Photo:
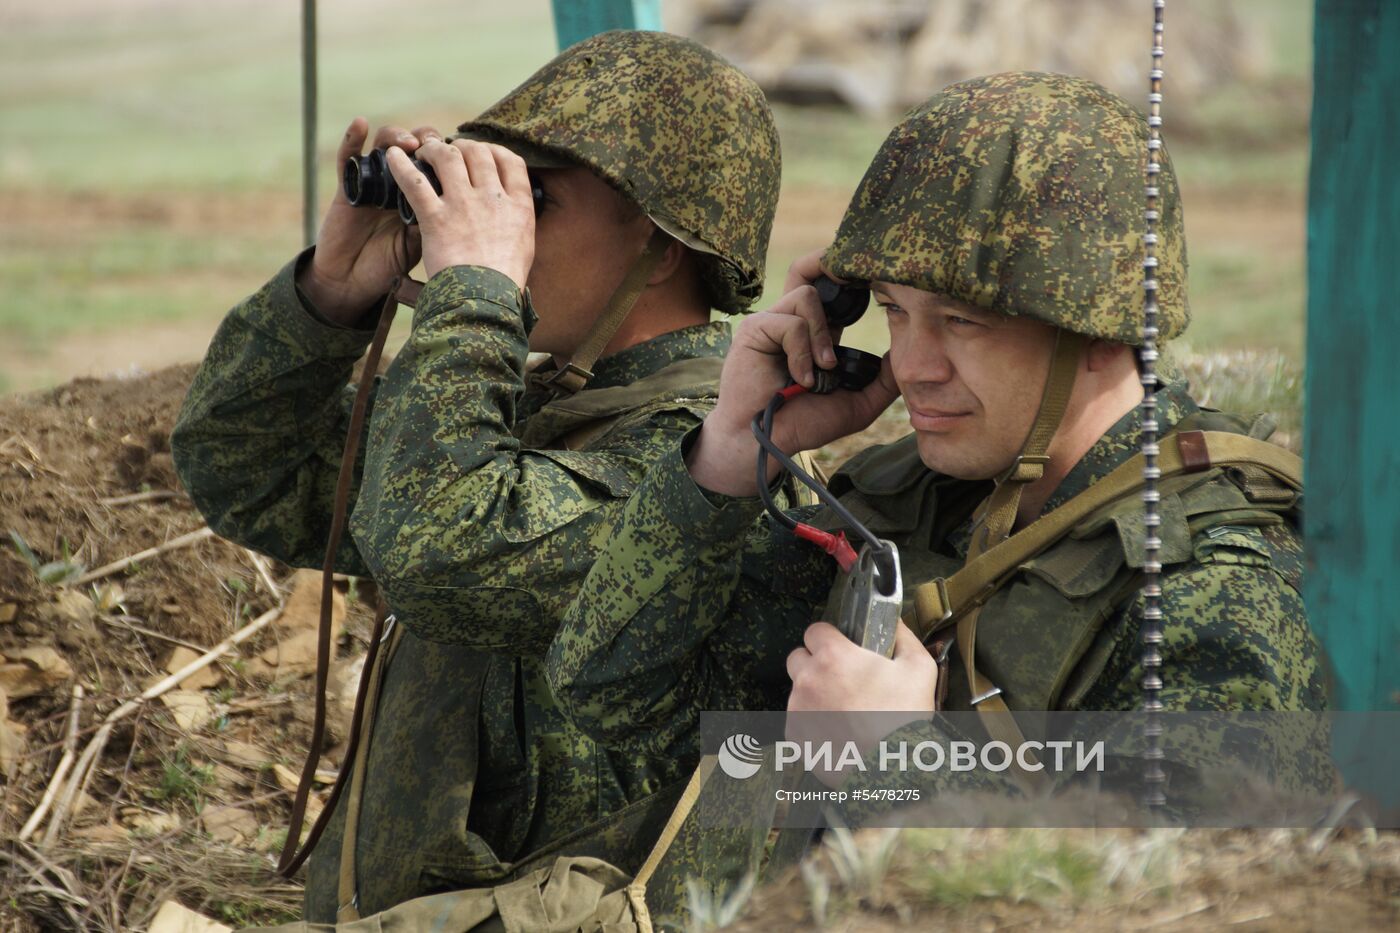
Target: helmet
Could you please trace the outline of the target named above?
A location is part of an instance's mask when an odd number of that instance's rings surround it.
[[[841,278],[888,281],[942,294],[1009,315],[1025,315],[1083,335],[1141,345],[1147,149],[1147,121],[1124,101],[1087,79],[1044,73],[1004,73],[950,85],[902,121],[886,139],[856,191],[824,262]],[[1190,319],[1186,293],[1187,263],[1179,189],[1165,148],[1160,155],[1157,267],[1160,340],[1183,333]]]
[[[643,210],[662,230],[706,256],[702,271],[713,307],[730,312],[745,311],[762,292],[766,250],[779,192],[781,161],[779,142],[772,114],[759,87],[727,61],[695,42],[662,32],[614,31],[597,34],[568,48],[476,119],[460,125],[457,135],[505,145],[534,166],[582,165],[597,173]]]

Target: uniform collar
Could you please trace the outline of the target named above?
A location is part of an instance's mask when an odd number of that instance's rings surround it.
[[[1142,409],[1135,405],[1132,410],[1121,417],[1093,446],[1070,471],[1047,500],[1040,514],[1043,515],[1062,505],[1139,452],[1141,448]],[[1199,411],[1195,402],[1189,397],[1185,383],[1169,383],[1157,391],[1157,419],[1159,423],[1159,436],[1163,436],[1172,430],[1181,419]]]
[[[626,385],[650,375],[674,363],[693,358],[722,357],[727,353],[731,339],[731,327],[727,321],[717,321],[668,332],[600,359],[594,366],[593,375],[584,390]],[[526,402],[527,411],[536,410],[552,398],[552,392],[532,387],[527,391]],[[550,360],[536,373],[549,373],[556,368]]]

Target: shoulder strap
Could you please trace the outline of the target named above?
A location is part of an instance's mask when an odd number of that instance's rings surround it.
[[[1052,544],[1095,511],[1142,486],[1144,456],[1136,454],[1076,497],[995,546],[948,578],[940,577],[916,587],[913,597],[920,636],[925,637],[953,622],[959,616],[992,595],[1004,577],[1022,563]],[[1253,466],[1296,489],[1302,489],[1302,459],[1277,445],[1243,435],[1216,431],[1190,431],[1174,433],[1162,439],[1158,462],[1161,477],[1205,471],[1218,466]]]
[[[653,928],[645,902],[646,887],[693,809],[706,783],[713,772],[718,760],[717,755],[705,755],[701,759],[651,851],[627,889],[629,899],[640,930],[649,931]]]

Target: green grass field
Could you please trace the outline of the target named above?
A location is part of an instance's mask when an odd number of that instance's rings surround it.
[[[0,40],[0,391],[52,385],[84,370],[82,349],[118,370],[128,365],[108,336],[139,342],[142,329],[163,326],[161,362],[196,358],[222,311],[269,276],[300,247],[300,120],[299,5],[262,0],[176,3],[141,0],[110,6],[85,1],[68,13],[15,14]],[[1268,67],[1252,84],[1222,87],[1191,113],[1169,110],[1168,134],[1184,186],[1192,257],[1193,348],[1279,349],[1292,364],[1301,363],[1304,313],[1303,202],[1306,175],[1310,5],[1306,0],[1241,0],[1242,10],[1267,33]],[[321,203],[332,193],[331,156],[349,118],[451,127],[502,95],[552,54],[554,40],[547,0],[502,5],[420,0],[390,8],[357,0],[323,0],[320,9]],[[833,109],[779,107],[777,113],[785,154],[785,187],[769,265],[770,297],[794,255],[825,245],[849,195],[894,118],[870,119]],[[880,350],[884,326],[871,314],[850,340]]]

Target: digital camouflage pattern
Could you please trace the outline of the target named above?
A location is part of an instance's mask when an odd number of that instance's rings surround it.
[[[612,747],[658,760],[697,759],[701,711],[784,708],[790,687],[784,659],[823,609],[837,568],[830,558],[769,520],[757,500],[727,498],[702,491],[691,481],[679,446],[664,456],[629,501],[612,541],[587,578],[548,654],[548,675],[556,695],[576,724]],[[1326,705],[1321,660],[1300,596],[1302,552],[1295,495],[1280,487],[1254,486],[1252,499],[1242,478],[1215,468],[1163,486],[1163,701],[1169,711],[1320,710]],[[1130,711],[1140,707],[1143,535],[1140,502],[1133,494],[1023,565],[983,610],[978,632],[978,668],[999,686],[1011,710]],[[861,521],[899,547],[908,613],[916,586],[962,567],[971,535],[971,513],[991,490],[991,483],[954,480],[923,467],[911,438],[860,453],[832,479],[831,488]],[[1134,409],[1110,429],[1068,475],[1044,508],[1051,511],[1137,453],[1140,416]],[[1198,409],[1180,384],[1161,389],[1158,410],[1163,429],[1249,431],[1242,420]],[[1251,735],[1206,735],[1169,749],[1173,768],[1189,771],[1194,759],[1219,752],[1224,741],[1248,759]],[[950,688],[945,709],[969,710],[969,697],[956,644],[944,674]],[[1288,788],[1317,775],[1326,742],[1298,759],[1297,773],[1270,775]],[[827,529],[841,527],[830,511],[810,509],[792,515]],[[929,722],[908,727],[912,735],[938,737]],[[937,776],[919,775],[926,789]],[[1268,433],[1266,420],[1253,433]]]
[[[543,652],[591,563],[613,533],[624,501],[653,462],[709,411],[729,333],[722,322],[672,332],[600,360],[589,390],[559,401],[526,385],[524,369],[533,314],[510,279],[487,268],[456,267],[435,275],[422,291],[409,339],[373,390],[368,430],[357,455],[349,527],[335,570],[374,578],[406,632],[387,669],[370,748],[357,856],[361,910],[365,915],[411,897],[464,885],[491,884],[516,870],[522,857],[554,845],[634,870],[669,813],[678,788],[650,797],[687,776],[681,763],[659,762],[603,748],[573,725],[553,701],[544,673]],[[226,317],[195,377],[171,441],[183,486],[218,533],[295,566],[320,566],[354,387],[347,383],[373,332],[332,327],[306,308],[296,292],[293,263]],[[308,920],[333,919],[344,801],[309,865]],[[601,421],[606,429],[582,450],[562,449]]]
[[[880,280],[944,294],[1000,313],[1029,316],[1076,332],[1133,345],[1141,345],[1147,128],[1145,119],[1120,98],[1084,79],[1052,74],[1005,73],[950,85],[901,122],[886,139],[857,189],[824,263],[836,276],[862,280]],[[1159,330],[1162,341],[1179,335],[1189,323],[1186,246],[1179,189],[1166,148],[1158,181],[1162,214],[1158,226]]]
[[[558,162],[559,156],[591,168],[644,210],[664,230],[697,250],[717,256],[705,269],[714,307],[733,313],[745,310],[761,295],[767,248],[779,191],[781,167],[780,145],[772,114],[759,87],[729,62],[692,40],[660,32],[615,31],[598,34],[570,47],[474,120],[461,124],[458,136],[505,144],[530,161]]]

